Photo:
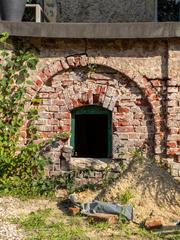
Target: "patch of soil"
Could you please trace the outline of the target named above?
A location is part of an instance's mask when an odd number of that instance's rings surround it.
[[[179,182],[173,179],[166,170],[160,167],[152,161],[147,160],[143,163],[132,162],[128,169],[124,173],[117,181],[110,185],[103,195],[100,196],[100,198],[106,201],[115,201],[119,199],[128,190],[132,192],[133,198],[129,201],[134,207],[134,213],[135,221],[140,222],[145,219],[151,214],[157,216],[161,218],[165,224],[171,224],[178,221],[180,217],[180,186]]]

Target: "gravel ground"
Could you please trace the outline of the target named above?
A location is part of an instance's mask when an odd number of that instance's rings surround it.
[[[18,228],[16,225],[12,224],[9,223],[1,219],[0,222],[0,240],[23,240],[23,239],[25,236],[25,234],[19,229]]]
[[[4,197],[0,198],[0,240],[23,240],[25,237],[25,233],[20,229],[18,225],[12,224],[10,223],[9,219],[15,218],[19,217],[23,215],[27,215],[32,212],[36,212],[38,209],[53,208],[57,208],[56,203],[48,200],[36,200],[22,201],[18,199],[10,197]]]
[[[25,236],[21,230],[19,230],[17,225],[9,223],[7,220],[12,217],[17,217],[17,215],[15,211],[16,205],[15,203],[14,205],[14,200],[9,198],[8,199],[2,198],[0,198],[0,240],[22,240],[24,236]],[[7,207],[9,206],[10,208]],[[14,211],[13,209],[14,207]]]

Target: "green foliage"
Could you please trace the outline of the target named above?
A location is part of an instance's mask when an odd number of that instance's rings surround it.
[[[121,204],[127,204],[129,201],[130,200],[134,197],[131,189],[127,189],[124,193],[118,196],[117,199]]]
[[[142,163],[145,161],[145,158],[143,154],[143,149],[139,148],[135,148],[130,154],[132,160],[135,161]]]
[[[152,232],[128,222],[121,214],[118,222],[114,224],[109,224],[106,222],[95,222],[93,218],[86,218],[82,216],[78,216],[70,217],[59,212],[54,209],[45,208],[31,213],[28,215],[19,217],[15,219],[7,219],[14,224],[18,224],[18,228],[24,230],[26,236],[23,240],[43,240],[47,239],[56,240],[71,240],[76,239],[80,240],[93,239],[100,239],[104,236],[106,236],[106,239],[115,240],[123,239],[154,240],[163,240],[167,239],[172,240],[179,240],[179,234],[165,235]]]
[[[73,170],[66,173],[61,176],[59,176],[53,180],[52,181],[57,187],[67,189],[68,193],[70,194],[76,192],[80,192],[85,190],[88,189],[95,191],[96,190],[105,190],[109,184],[111,184],[116,178],[113,177],[112,175],[113,175],[109,166],[104,170],[104,175],[102,179],[102,180],[95,184],[96,183],[90,183],[90,182],[80,186],[76,184],[75,179],[77,176],[81,175],[86,176],[84,177],[88,179],[91,175],[93,170],[94,169],[88,168],[77,170]]]
[[[37,229],[45,224],[45,222],[46,218],[50,215],[51,209],[47,208],[48,209],[38,210],[37,212],[33,212],[31,213],[26,217],[19,221],[20,224],[24,229],[29,230],[33,230]]]
[[[70,137],[70,132],[66,131],[61,133],[60,133],[56,135],[56,139],[58,139],[64,141],[69,139]]]
[[[46,194],[46,190],[49,189],[50,184],[46,182],[44,175],[44,167],[48,160],[39,153],[44,143],[36,144],[34,141],[38,139],[38,135],[36,129],[33,125],[33,121],[38,118],[37,110],[26,96],[26,89],[28,84],[29,70],[35,70],[38,61],[34,49],[25,49],[23,43],[20,41],[16,42],[13,47],[7,42],[8,38],[8,33],[3,33],[0,39],[0,43],[2,51],[0,53],[1,57],[0,68],[0,192],[10,193],[21,195],[37,195]],[[21,145],[19,141],[20,137],[20,132],[24,123],[27,122],[27,140],[25,145]],[[24,111],[25,105],[29,103],[31,106],[27,112]]]
[[[90,73],[95,73],[97,69],[97,64],[89,64],[88,67]]]
[[[109,227],[109,223],[107,222],[97,222],[93,219],[95,218],[89,218],[89,224],[93,225],[93,228],[97,230],[97,231],[101,231],[100,232],[108,229]]]

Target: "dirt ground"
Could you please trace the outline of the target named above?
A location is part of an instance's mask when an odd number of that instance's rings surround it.
[[[142,163],[133,163],[125,173],[115,182],[102,191],[93,192],[89,190],[79,194],[79,198],[83,199],[84,202],[94,199],[119,203],[121,196],[127,192],[131,192],[131,198],[128,203],[132,204],[134,208],[134,220],[139,223],[146,219],[150,214],[161,218],[165,225],[171,225],[176,223],[180,218],[180,187],[179,182],[177,182],[168,174],[166,170],[149,161]],[[117,228],[99,226],[101,227],[92,227],[87,224],[87,218],[80,216],[73,218],[67,215],[63,205],[60,206],[58,203],[60,199],[49,200],[45,199],[38,199],[22,201],[16,198],[10,197],[2,197],[0,200],[0,240],[21,240],[26,239],[26,233],[18,225],[10,223],[9,219],[25,216],[40,209],[44,209],[48,208],[52,209],[51,218],[55,221],[60,218],[65,224],[74,224],[74,226],[82,226],[83,231],[86,233],[87,239],[97,240],[103,238],[104,240],[125,239],[136,240],[145,239],[154,239],[138,235],[140,233],[135,234],[129,233],[128,238],[126,235],[127,229],[123,232],[117,231]],[[130,224],[129,228],[134,228],[134,225]],[[115,237],[117,233],[117,238]]]
[[[128,190],[132,192],[132,198],[129,202],[134,206],[134,215],[135,221],[141,221],[145,219],[152,213],[152,215],[158,216],[163,220],[164,224],[171,224],[180,220],[180,183],[172,178],[166,170],[161,167],[157,166],[154,162],[148,160],[143,163],[133,163],[120,179],[119,179],[110,186],[108,188],[102,196],[106,201],[110,201],[118,199],[118,196],[124,193]]]

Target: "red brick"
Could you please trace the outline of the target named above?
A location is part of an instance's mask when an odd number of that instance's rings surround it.
[[[161,228],[163,225],[162,221],[161,220],[161,219],[153,217],[154,218],[149,218],[145,221],[144,225],[147,230],[156,229]]]
[[[69,69],[69,65],[66,60],[65,58],[63,59],[61,59],[61,63],[64,70],[65,70]]]
[[[175,155],[176,155],[176,150],[170,149],[168,149],[167,152],[167,154],[172,156]]]
[[[74,216],[78,214],[79,212],[80,214],[80,208],[74,207],[70,207],[69,210],[70,215]]]
[[[131,126],[125,127],[127,126],[119,126],[118,128],[117,126],[117,131],[120,132],[129,132],[130,133],[135,132],[134,128]]]
[[[76,67],[81,65],[81,57],[79,56],[74,56],[74,62]]]
[[[49,93],[39,93],[39,97],[42,98],[46,98],[46,99],[50,98],[50,97]]]
[[[148,102],[146,100],[142,99],[138,99],[135,101],[136,105],[141,106],[147,106],[148,104]]]
[[[72,103],[74,108],[81,106],[81,102],[80,102],[77,100],[72,99]]]
[[[59,120],[55,119],[48,119],[47,122],[48,125],[58,125],[59,124]]]
[[[62,87],[64,87],[64,88],[68,86],[72,85],[72,81],[70,80],[64,80],[60,83],[62,83]]]
[[[48,78],[51,77],[51,72],[49,68],[47,66],[43,71],[43,72]]]
[[[43,112],[42,112],[38,114],[40,115],[39,116],[42,118],[48,119],[52,119],[54,117],[53,113]]]
[[[118,126],[128,126],[130,124],[126,121],[118,121]]]
[[[53,64],[54,71],[57,73],[58,72],[62,71],[63,69],[62,65],[60,61],[55,61]]]
[[[61,130],[65,132],[68,131],[70,131],[70,127],[66,125],[65,125],[61,127]]]
[[[53,129],[54,132],[58,132],[63,129],[62,128],[61,126],[60,126],[55,125],[54,124]]]
[[[40,72],[38,75],[43,82],[45,82],[47,79],[47,77],[45,73],[44,72]]]
[[[118,105],[117,110],[119,113],[128,113],[129,111],[129,109],[127,108],[123,108],[119,106]]]
[[[37,79],[33,82],[39,87],[42,86],[43,82],[41,81],[43,80]]]
[[[40,126],[37,126],[37,128],[39,131],[46,132],[52,132],[53,130],[53,126],[42,125],[38,125]]]
[[[92,214],[88,215],[89,218],[93,218],[96,222],[107,222],[111,224],[118,222],[119,217],[117,215],[109,214],[99,213],[95,213],[97,214]]]
[[[175,142],[167,142],[167,147],[176,148],[177,147],[177,143]]]
[[[96,90],[96,94],[100,94],[101,92],[101,86],[97,86]]]
[[[48,108],[49,112],[59,112],[60,109],[59,106],[49,106]]]
[[[49,135],[45,132],[39,132],[40,139],[41,138],[47,138],[47,135]]]
[[[59,113],[55,113],[55,115],[54,115],[56,119],[70,119],[71,118],[71,114],[67,112],[63,113],[65,112],[61,112]]]

